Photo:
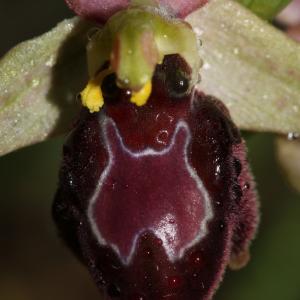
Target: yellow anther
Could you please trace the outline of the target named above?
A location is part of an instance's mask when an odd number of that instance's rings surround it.
[[[101,84],[104,78],[108,75],[112,73],[112,69],[106,69],[102,71],[96,76],[96,77],[90,80],[85,88],[81,93],[81,95],[82,105],[86,107],[90,110],[91,113],[96,112],[98,112],[100,109],[104,104],[104,100],[103,95],[101,89]]]
[[[82,105],[86,107],[90,110],[91,113],[96,112],[98,112],[103,105],[104,101],[101,89],[98,81],[95,80],[91,80],[86,87],[81,93]]]
[[[142,89],[136,92],[133,91],[132,94],[130,101],[138,106],[143,106],[147,101],[150,96],[152,89],[152,85],[151,81],[148,81],[142,88]]]

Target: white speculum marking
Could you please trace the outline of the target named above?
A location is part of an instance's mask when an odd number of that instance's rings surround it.
[[[115,123],[111,118],[103,117],[100,121],[101,128],[103,137],[109,157],[107,165],[100,177],[94,193],[89,202],[87,212],[87,216],[93,232],[98,242],[102,246],[109,246],[114,250],[125,265],[128,265],[131,261],[135,251],[138,238],[146,231],[152,231],[161,241],[169,260],[173,262],[182,258],[185,252],[204,238],[208,234],[207,224],[213,217],[213,211],[210,197],[207,191],[197,173],[190,164],[187,155],[187,150],[191,140],[191,134],[187,123],[182,120],[178,121],[169,146],[159,152],[151,148],[147,148],[142,151],[135,152],[126,147]],[[132,158],[137,160],[146,157],[154,157],[168,156],[176,144],[176,138],[181,130],[184,130],[186,135],[184,146],[183,157],[186,169],[190,177],[196,184],[197,188],[203,199],[203,206],[204,210],[202,219],[199,230],[194,239],[189,242],[176,253],[173,248],[169,246],[170,240],[176,239],[176,227],[183,224],[177,224],[172,213],[166,213],[155,226],[155,228],[148,227],[142,229],[136,233],[133,239],[129,255],[122,255],[122,254],[117,244],[106,240],[100,231],[94,216],[94,206],[104,185],[116,161],[108,136],[107,127],[112,126],[122,151]],[[124,220],[124,226],[126,226],[126,220]],[[190,209],[187,206],[187,211]],[[194,213],[191,211],[191,215]]]

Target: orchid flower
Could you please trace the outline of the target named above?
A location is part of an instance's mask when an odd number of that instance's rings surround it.
[[[0,118],[4,134],[10,132],[0,143],[0,153],[4,154],[19,148],[42,140],[51,135],[60,117],[66,125],[81,105],[70,104],[76,94],[83,106],[78,119],[65,144],[63,162],[60,173],[60,181],[53,208],[54,217],[62,236],[73,251],[88,267],[98,287],[110,299],[211,299],[219,285],[228,266],[235,269],[245,266],[249,259],[249,246],[256,233],[259,215],[255,184],[247,161],[245,143],[237,129],[274,132],[296,140],[300,131],[300,105],[299,98],[300,48],[298,44],[242,6],[247,6],[262,18],[271,19],[290,1],[282,1],[273,6],[270,2],[210,0],[206,1],[149,1],[145,0],[127,1],[80,1],[65,0],[70,8],[86,21],[77,18],[64,21],[49,33],[13,48],[0,62],[0,90],[2,110]],[[11,129],[10,122],[17,119],[20,127]],[[52,103],[53,97],[60,102],[58,106]],[[64,124],[58,131],[66,130]],[[83,58],[87,52],[87,64]]]

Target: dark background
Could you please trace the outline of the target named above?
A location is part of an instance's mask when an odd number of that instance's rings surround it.
[[[50,213],[52,199],[56,188],[58,167],[61,157],[61,149],[63,138],[57,138],[41,144],[26,148],[0,158],[0,300],[69,300],[100,299],[96,289],[91,281],[87,272],[65,248],[57,237]],[[230,300],[300,300],[300,196],[287,187],[275,158],[274,137],[266,134],[255,134],[248,137],[249,155],[253,171],[256,178],[261,201],[262,220],[258,236],[251,249],[252,259],[246,268],[237,272],[227,271],[223,284],[215,299]],[[62,0],[50,0],[46,1],[36,0],[0,0],[0,57],[16,43],[40,34],[48,30],[61,20],[72,15]]]

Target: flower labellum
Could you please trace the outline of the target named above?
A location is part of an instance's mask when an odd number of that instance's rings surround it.
[[[86,264],[99,289],[110,299],[131,300],[210,300],[223,277],[226,267],[239,268],[248,262],[248,247],[256,232],[258,217],[255,188],[246,159],[245,145],[227,110],[220,101],[195,90],[196,76],[201,65],[197,50],[198,45],[193,33],[183,22],[165,19],[148,10],[144,13],[136,7],[116,14],[103,30],[92,39],[88,49],[90,73],[91,78],[81,95],[84,107],[77,123],[69,135],[64,147],[58,187],[53,207],[53,215],[62,237],[82,262]],[[134,22],[124,22],[128,17],[131,21],[134,14],[138,21],[148,36],[153,38],[146,45],[157,55],[151,64],[146,65],[149,60],[148,52],[143,51],[145,40],[135,29]],[[160,40],[168,33],[173,33],[180,37],[175,43],[167,36],[165,43]],[[126,55],[128,46],[136,59]],[[105,54],[97,60],[97,53]],[[130,41],[130,31],[134,33]]]
[[[249,244],[255,233],[257,221],[257,208],[253,182],[245,158],[245,147],[238,130],[229,118],[227,110],[216,99],[188,90],[183,82],[188,78],[187,66],[178,55],[165,57],[163,64],[156,68],[151,96],[144,106],[139,107],[129,101],[129,96],[126,90],[117,89],[104,98],[105,103],[100,112],[91,114],[84,109],[76,126],[70,134],[64,147],[64,156],[60,176],[60,181],[54,204],[54,217],[63,236],[69,245],[88,267],[99,288],[105,291],[110,299],[162,299],[191,300],[210,299],[222,278],[224,270],[228,264],[237,267],[246,263]]]

